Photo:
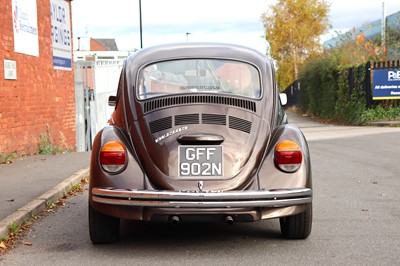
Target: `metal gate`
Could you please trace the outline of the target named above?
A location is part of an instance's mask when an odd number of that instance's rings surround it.
[[[76,147],[77,151],[90,151],[92,148],[93,137],[106,125],[113,110],[113,107],[108,106],[108,97],[116,94],[119,78],[123,64],[121,59],[116,61],[97,61],[93,62],[81,61],[75,62],[75,92],[76,114]]]

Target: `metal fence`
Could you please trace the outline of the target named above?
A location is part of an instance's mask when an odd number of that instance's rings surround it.
[[[108,104],[108,97],[116,94],[119,78],[123,64],[121,59],[116,61],[98,61],[94,62],[80,61],[75,62],[75,91],[76,113],[76,145],[77,151],[91,151],[93,139],[97,132],[107,125],[108,120],[113,110]]]
[[[380,104],[396,106],[400,106],[400,100],[389,100],[379,101],[373,100],[372,96],[371,79],[371,70],[378,69],[400,69],[400,59],[395,61],[366,62],[366,64],[356,67],[350,67],[343,71],[342,76],[345,72],[347,75],[347,79],[348,97],[350,98],[353,92],[364,92],[363,94],[365,98],[366,108],[372,108]],[[300,81],[296,80],[283,91],[286,93],[288,98],[288,103],[286,107],[296,106],[300,106],[300,95],[301,91],[300,87]],[[360,72],[357,68],[361,67],[366,69],[362,72],[366,75],[360,79],[356,74]],[[339,80],[339,75],[336,79]],[[338,89],[338,84],[336,85],[337,89]]]
[[[296,80],[284,90],[284,92],[287,96],[287,103],[285,107],[285,108],[294,106],[298,106],[300,103],[300,82],[297,80]]]
[[[349,68],[348,77],[348,87],[349,89],[348,94],[350,98],[354,90],[363,90],[364,94],[366,106],[367,109],[373,108],[379,105],[392,106],[399,106],[400,102],[399,100],[373,100],[372,91],[373,90],[372,85],[372,71],[382,69],[400,69],[400,60],[394,61],[384,61],[372,62],[370,61],[359,67],[365,67],[365,77],[361,83],[362,84],[357,84],[357,78],[354,73],[355,73],[355,67]]]

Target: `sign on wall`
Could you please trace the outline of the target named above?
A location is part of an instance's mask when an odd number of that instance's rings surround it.
[[[4,64],[4,79],[7,80],[16,80],[17,78],[17,72],[16,61],[14,60],[9,60],[5,59],[3,60]]]
[[[38,28],[37,23],[37,11],[36,0],[12,0],[12,14],[14,37],[14,48],[15,52],[26,54],[34,56],[39,56]]]
[[[72,70],[72,51],[71,47],[72,43],[71,36],[70,10],[69,5],[65,0],[50,0],[51,25],[52,29],[53,58],[53,65],[54,69],[68,70]]]
[[[372,73],[372,80],[373,100],[400,99],[400,69],[375,69],[371,71]]]

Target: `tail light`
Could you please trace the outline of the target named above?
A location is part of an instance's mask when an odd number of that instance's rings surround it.
[[[295,172],[300,166],[303,158],[301,149],[299,145],[295,142],[287,140],[279,142],[275,149],[275,160],[277,167],[281,170],[285,172]]]
[[[116,141],[111,141],[104,144],[100,152],[100,163],[103,169],[108,172],[111,173],[116,173],[122,171],[125,166],[126,166],[127,158],[125,145],[120,142]]]

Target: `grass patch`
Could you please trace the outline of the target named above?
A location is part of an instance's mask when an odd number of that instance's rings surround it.
[[[45,134],[41,134],[39,137],[38,150],[39,154],[42,155],[50,155],[54,154],[61,153],[61,149],[57,147],[53,146],[52,142],[50,140],[50,135]]]
[[[18,225],[14,222],[13,222],[8,225],[9,233],[13,235],[17,235],[19,230],[20,230],[20,226]]]
[[[0,152],[0,164],[9,164],[13,163],[13,162],[17,157],[18,159],[18,154],[16,152],[12,152],[9,154],[8,155],[2,152]]]
[[[369,109],[364,111],[361,116],[362,120],[364,123],[378,121],[386,120],[389,121],[400,120],[400,106],[393,107],[393,106],[388,107],[380,106],[375,107],[377,108]]]
[[[55,208],[57,206],[56,202],[52,201],[53,200],[50,200],[46,201],[46,208],[47,210],[51,210]]]
[[[63,151],[58,147],[54,146],[51,140],[50,128],[49,125],[46,125],[46,133],[41,134],[39,135],[38,146],[38,153],[41,155],[50,155],[60,153]]]

